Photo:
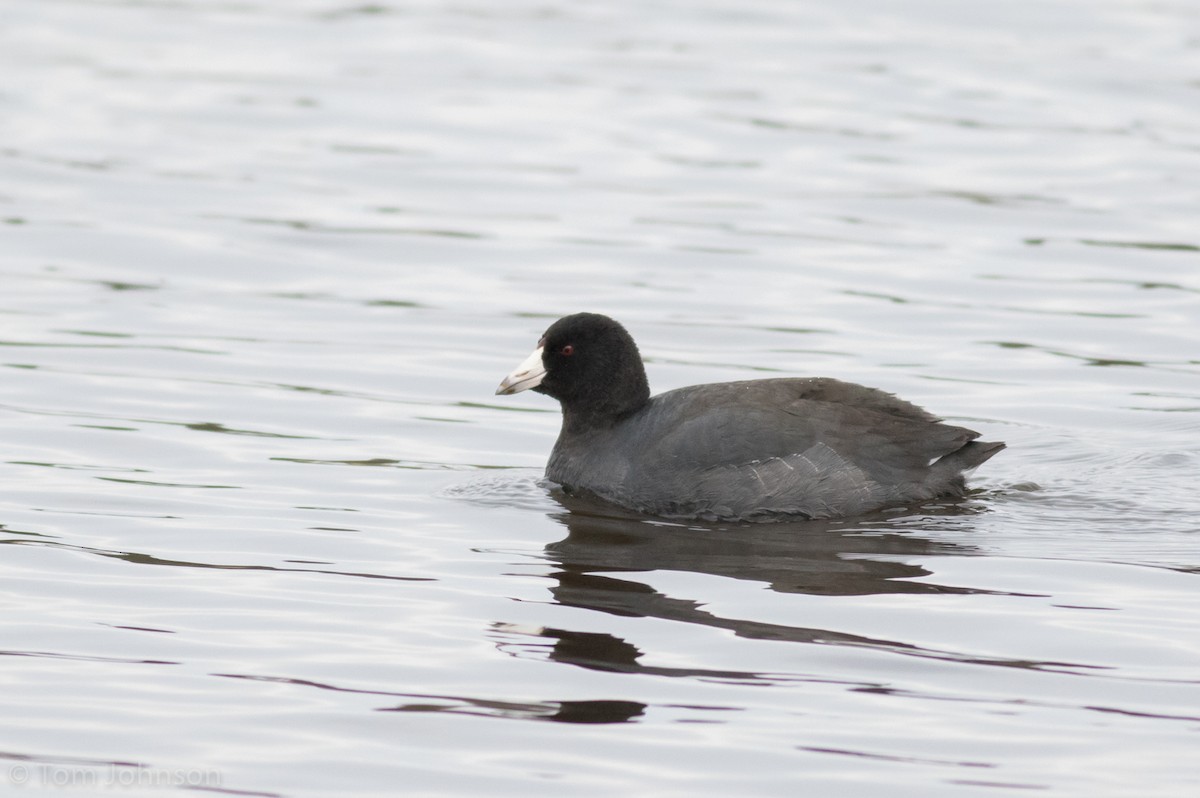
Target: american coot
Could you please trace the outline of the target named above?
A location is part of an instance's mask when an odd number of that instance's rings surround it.
[[[944,423],[921,408],[878,390],[827,378],[785,378],[708,384],[682,388],[651,397],[641,357],[631,336],[618,322],[600,314],[581,313],[564,317],[550,326],[532,354],[501,382],[496,394],[510,394],[531,389],[561,401],[563,426],[549,460],[545,475],[569,492],[583,491],[635,511],[663,517],[757,521],[799,517],[833,518],[965,492],[963,471],[976,467],[1005,447],[1005,443],[976,441],[978,432]]]

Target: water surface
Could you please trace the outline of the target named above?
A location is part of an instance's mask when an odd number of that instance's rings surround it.
[[[1189,4],[1042,0],[985,8],[938,0],[909,3],[511,3],[0,1],[0,441],[0,635],[0,784],[169,795],[190,788],[240,795],[940,795],[1186,796],[1200,791],[1200,528],[1195,475],[1200,472],[1200,28]],[[834,522],[719,527],[658,522],[564,501],[539,480],[560,416],[546,397],[491,395],[552,319],[582,309],[619,317],[638,339],[656,392],[703,381],[823,374],[891,390],[1011,447],[979,470],[969,499]]]

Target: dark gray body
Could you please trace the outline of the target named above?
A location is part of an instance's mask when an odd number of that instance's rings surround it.
[[[1005,446],[1001,443],[974,442],[977,432],[943,423],[926,411],[882,391],[826,378],[760,380],[692,386],[655,396],[635,411],[604,425],[573,424],[570,414],[565,415],[563,429],[548,462],[546,476],[571,491],[587,491],[609,501],[637,511],[661,516],[729,520],[769,520],[786,516],[825,518],[847,516],[947,495],[961,495],[964,490],[963,471],[976,467]]]

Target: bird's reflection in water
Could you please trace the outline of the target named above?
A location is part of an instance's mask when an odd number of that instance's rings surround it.
[[[880,594],[975,594],[989,591],[913,579],[933,575],[923,566],[904,561],[919,557],[977,553],[974,547],[932,539],[929,534],[967,524],[983,509],[969,500],[947,501],[904,512],[852,519],[738,525],[680,524],[651,520],[576,497],[555,495],[565,511],[553,516],[569,530],[566,537],[545,547],[545,557],[556,565],[551,592],[557,604],[628,617],[655,618],[730,630],[742,638],[872,648],[921,657],[1027,668],[1074,667],[1066,663],[1044,663],[983,657],[925,648],[901,641],[867,637],[832,630],[720,616],[695,600],[667,595],[637,578],[638,573],[681,571],[759,582],[780,593],[853,596]],[[641,650],[619,637],[602,633],[496,624],[494,630],[502,649],[516,656],[542,657],[594,670],[759,682],[789,680],[788,675],[640,665]]]
[[[773,591],[822,595],[864,595],[886,593],[974,593],[973,589],[906,580],[931,575],[925,568],[898,561],[898,557],[976,553],[976,548],[921,537],[920,530],[935,531],[980,511],[978,507],[964,502],[945,502],[923,507],[919,515],[877,515],[865,518],[757,524],[685,524],[658,522],[577,497],[555,496],[567,511],[554,517],[568,528],[567,537],[546,547],[546,554],[563,568],[558,577],[564,586],[585,584],[576,578],[599,572],[687,571],[767,583]]]

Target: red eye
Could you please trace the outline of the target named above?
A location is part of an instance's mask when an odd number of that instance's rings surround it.
[[[575,352],[573,345],[567,344],[560,349],[560,354],[564,356],[571,356]]]

